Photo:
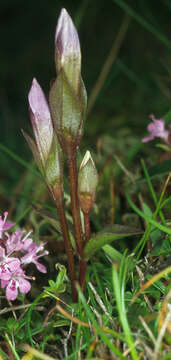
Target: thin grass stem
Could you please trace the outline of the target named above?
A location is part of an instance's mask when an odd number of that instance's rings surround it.
[[[104,83],[113,63],[116,59],[124,39],[130,22],[130,20],[129,16],[125,15],[116,38],[115,38],[111,49],[104,65],[94,86],[90,95],[89,100],[87,112],[88,114],[92,109],[93,107],[97,97],[101,90]]]
[[[132,17],[147,30],[150,32],[159,40],[170,50],[171,50],[171,42],[166,38],[164,34],[157,30],[154,26],[149,23],[135,11],[125,2],[122,0],[113,0],[113,2],[117,3],[120,7]]]

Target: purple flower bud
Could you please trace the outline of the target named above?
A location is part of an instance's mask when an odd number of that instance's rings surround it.
[[[30,116],[32,124],[33,131],[35,139],[35,143],[23,130],[23,135],[24,135],[31,149],[34,156],[36,162],[41,172],[47,183],[50,187],[57,183],[62,183],[62,177],[63,179],[62,170],[62,160],[61,151],[56,135],[54,131],[48,104],[46,100],[45,96],[41,88],[36,79],[33,79],[32,85],[28,96]]]
[[[98,176],[96,168],[93,160],[89,151],[87,151],[84,157],[80,166],[78,177],[78,194],[82,211],[87,214],[90,213],[91,210],[95,200],[96,189],[98,181]]]
[[[153,121],[148,124],[147,128],[148,132],[149,130],[150,136],[146,137],[142,139],[142,142],[147,142],[152,140],[156,137],[162,138],[167,144],[169,142],[168,137],[169,137],[169,133],[165,128],[164,120],[162,119],[157,119],[152,115],[150,116]]]
[[[57,77],[51,87],[49,97],[50,109],[55,131],[58,137],[58,139],[62,148],[67,155],[67,157],[73,157],[78,149],[83,133],[83,121],[84,121],[87,103],[87,97],[85,88],[81,76],[81,55],[79,39],[76,29],[71,18],[65,9],[62,9],[58,20],[55,37],[55,60],[57,73]]]
[[[41,88],[36,79],[33,79],[32,85],[28,96],[29,104],[30,116],[36,143],[40,156],[43,165],[44,167],[49,153],[52,142],[53,136],[53,128],[50,114],[49,107],[44,94]]]
[[[68,80],[72,85],[76,93],[80,84],[81,64],[81,56],[80,45],[78,36],[77,31],[73,23],[71,18],[64,7],[61,11],[58,21],[56,29],[55,38],[55,59],[57,74],[59,73],[62,68]]]

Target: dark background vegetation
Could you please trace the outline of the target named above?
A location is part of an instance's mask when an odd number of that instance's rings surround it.
[[[89,96],[117,35],[125,14],[122,1],[108,0],[91,1],[87,0],[32,0],[28,1],[18,0],[0,0],[0,35],[1,39],[0,80],[0,142],[17,155],[29,162],[32,157],[25,140],[22,136],[20,129],[31,130],[29,122],[27,96],[33,77],[36,77],[47,95],[50,81],[55,76],[54,57],[54,34],[57,20],[61,8],[65,7],[72,17],[78,29],[82,51],[82,74]],[[117,58],[112,67],[96,100],[95,104],[86,121],[85,136],[82,145],[84,151],[87,147],[96,151],[99,138],[106,139],[107,145],[114,153],[118,148],[118,142],[124,146],[119,151],[124,155],[134,138],[141,139],[144,135],[150,113],[154,113],[158,117],[162,116],[170,110],[170,58],[171,42],[169,42],[171,33],[170,28],[171,2],[167,0],[125,0],[124,4],[131,8],[133,12],[128,29]],[[25,169],[16,162],[1,149],[0,154],[1,169],[0,174],[0,188],[3,196],[7,190],[6,185],[17,182]],[[147,24],[156,30],[155,35],[145,28]]]

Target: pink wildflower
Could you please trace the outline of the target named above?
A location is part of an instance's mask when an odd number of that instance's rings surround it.
[[[19,269],[20,265],[21,264],[19,259],[14,257],[7,257],[9,256],[5,255],[5,251],[4,248],[0,247],[0,279],[2,280],[6,280],[8,281],[11,277],[14,272],[18,269]]]
[[[18,295],[18,289],[21,293],[25,294],[30,291],[31,287],[30,283],[27,279],[33,280],[33,278],[26,275],[23,269],[26,265],[30,263],[34,263],[40,272],[46,273],[46,269],[44,265],[43,265],[38,262],[38,258],[48,254],[48,251],[44,251],[44,243],[40,243],[40,245],[35,244],[30,236],[31,231],[25,235],[25,230],[19,229],[14,232],[15,233],[10,234],[6,231],[15,224],[6,221],[8,213],[4,211],[4,220],[0,215],[0,276],[1,288],[6,288],[6,295],[7,299],[12,301],[16,299]]]
[[[15,226],[15,223],[11,223],[6,221],[8,214],[8,212],[4,212],[4,218],[3,220],[1,215],[0,218],[0,238],[1,238],[4,231],[10,229],[14,224]]]
[[[165,128],[164,120],[162,119],[157,119],[153,116],[155,115],[151,115],[150,117],[153,121],[148,124],[147,128],[148,132],[149,130],[150,136],[146,137],[142,139],[142,142],[147,142],[152,140],[156,137],[162,138],[166,143],[168,143],[169,131],[168,132]]]
[[[39,258],[43,256],[48,255],[49,252],[46,249],[44,252],[44,243],[40,243],[40,245],[39,246],[34,243],[32,243],[28,249],[27,251],[28,251],[26,255],[24,255],[21,259],[22,264],[25,264],[34,263],[39,271],[43,273],[46,273],[46,269],[44,265],[40,264],[38,261]],[[39,251],[43,251],[41,254],[37,255]]]
[[[28,233],[23,237],[23,235],[25,232],[25,231],[21,229],[17,229],[13,234],[4,233],[7,237],[7,239],[5,243],[7,254],[10,254],[14,252],[21,251],[27,251],[27,250],[32,243],[33,241],[29,236],[31,233],[31,231]]]
[[[32,279],[34,278],[25,275],[24,271],[20,268],[18,268],[14,274],[12,275],[10,280],[1,280],[1,287],[4,288],[6,287],[6,295],[7,299],[13,301],[17,298],[18,294],[18,287],[20,291],[20,292],[24,294],[28,293],[30,291],[31,287],[31,286],[28,280],[25,279]]]

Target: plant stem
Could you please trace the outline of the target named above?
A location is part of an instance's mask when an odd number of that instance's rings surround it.
[[[84,212],[84,222],[85,234],[86,244],[89,240],[91,235],[90,230],[90,223],[89,214],[85,214]]]
[[[76,244],[78,256],[81,258],[82,256],[83,247],[82,232],[79,203],[77,190],[78,186],[77,166],[76,161],[76,157],[77,156],[66,159],[68,160],[69,180],[70,189],[71,203],[71,208],[73,220],[74,231]]]
[[[86,275],[87,261],[86,261],[82,259],[80,262],[79,277],[79,282],[82,290],[83,290],[85,282]],[[84,212],[84,220],[85,236],[85,241],[84,246],[89,240],[91,235],[90,230],[90,223],[89,214],[85,214]]]
[[[54,190],[53,188],[53,192],[55,195],[55,202],[57,210],[60,223],[61,231],[63,236],[64,242],[65,250],[67,257],[68,266],[69,276],[71,282],[72,296],[74,302],[78,301],[77,300],[77,292],[75,286],[76,277],[73,250],[70,239],[69,234],[68,226],[65,213],[63,197],[63,191],[62,186],[57,186]]]

